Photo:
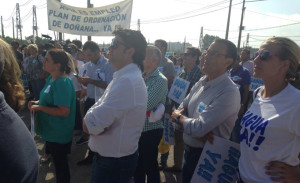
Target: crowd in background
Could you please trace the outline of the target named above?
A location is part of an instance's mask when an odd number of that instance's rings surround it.
[[[61,45],[58,41],[53,44],[41,45],[32,44],[19,46],[18,41],[12,41],[9,45],[0,39],[0,110],[2,114],[0,139],[0,182],[35,182],[38,171],[38,157],[34,142],[22,121],[15,112],[20,111],[25,102],[24,87],[28,90],[28,108],[36,120],[36,132],[45,142],[45,152],[40,160],[41,164],[53,158],[57,183],[69,183],[71,178],[67,157],[71,150],[73,135],[81,137],[75,142],[78,146],[89,142],[89,155],[84,159],[77,162],[79,166],[93,163],[92,182],[127,182],[132,179],[137,182],[160,182],[159,171],[182,172],[182,182],[186,183],[190,182],[206,141],[213,143],[214,135],[240,143],[241,155],[239,162],[239,182],[298,182],[300,173],[299,163],[300,141],[299,111],[300,107],[299,74],[300,47],[290,39],[277,37],[267,39],[261,46],[254,58],[250,58],[250,50],[244,48],[239,55],[234,44],[227,40],[217,39],[202,53],[197,47],[187,47],[183,53],[165,58],[168,46],[166,41],[159,39],[152,45],[147,45],[144,37],[139,31],[122,30],[116,31],[108,53],[91,40],[83,44],[78,39]],[[175,126],[174,167],[167,167],[167,161],[171,145],[165,144],[163,133],[163,114],[169,114]],[[190,82],[184,101],[180,105],[167,97],[173,82],[177,77]],[[264,85],[254,91],[250,91],[251,77],[263,79]],[[15,151],[23,155],[16,160],[7,154]],[[5,163],[11,168],[20,167],[16,175],[12,175]],[[261,139],[259,146],[251,147],[251,140]],[[24,162],[27,157],[31,158],[29,165]],[[124,171],[115,170],[124,165]],[[176,74],[175,65],[181,69]],[[157,161],[159,151],[161,155],[160,162]],[[2,126],[13,126],[4,130]],[[7,136],[14,138],[7,141]]]

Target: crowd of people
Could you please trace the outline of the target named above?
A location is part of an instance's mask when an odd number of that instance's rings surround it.
[[[86,158],[78,161],[77,166],[92,164],[91,183],[143,182],[160,183],[160,170],[172,172],[181,172],[183,183],[190,183],[205,144],[214,142],[214,135],[240,144],[240,156],[237,174],[239,183],[299,182],[300,178],[299,156],[300,150],[300,104],[297,100],[300,95],[300,48],[294,41],[283,37],[274,37],[264,41],[252,61],[249,49],[243,49],[240,54],[232,41],[217,38],[203,53],[196,47],[187,47],[183,53],[169,58],[165,57],[168,46],[165,40],[159,39],[152,45],[148,45],[145,38],[139,30],[119,29],[113,32],[114,36],[107,53],[99,48],[98,44],[92,41],[88,41],[82,45],[81,41],[75,40],[62,47],[59,43],[45,46],[32,44],[22,47],[22,54],[17,41],[13,41],[10,45],[0,39],[0,182],[37,182],[39,162],[37,149],[32,136],[17,112],[21,110],[26,100],[20,74],[26,75],[29,91],[28,108],[35,119],[36,135],[40,135],[45,144],[45,152],[40,160],[40,164],[53,159],[57,183],[67,183],[72,180],[68,160],[74,135],[81,135],[75,144],[80,145],[88,142],[89,152]],[[168,168],[167,163],[170,147],[164,140],[164,115],[169,115],[175,127],[174,166]],[[182,103],[177,103],[168,97],[169,90],[177,77],[190,83]],[[264,85],[251,92],[249,88],[251,83],[251,77],[262,79]],[[176,73],[174,65],[180,66],[180,72]],[[158,152],[162,155],[158,163]]]

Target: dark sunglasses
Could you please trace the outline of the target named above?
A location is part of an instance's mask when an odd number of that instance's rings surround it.
[[[112,41],[110,47],[112,48],[116,48],[120,45],[124,45],[123,46],[126,47],[125,45],[126,44],[122,42],[115,39],[112,39]]]
[[[277,55],[269,51],[263,51],[261,52],[256,52],[255,57],[255,58],[259,58],[261,61],[265,61],[269,60],[271,56],[275,56]]]

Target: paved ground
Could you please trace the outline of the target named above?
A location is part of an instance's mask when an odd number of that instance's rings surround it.
[[[90,183],[90,177],[91,173],[92,165],[81,166],[77,166],[76,163],[87,155],[87,144],[82,145],[78,146],[73,143],[80,137],[74,136],[73,140],[72,151],[69,157],[69,163],[71,174],[71,183]],[[41,164],[40,165],[38,180],[38,183],[55,183],[55,175],[54,166],[51,160],[49,162]],[[175,173],[174,174],[166,172],[160,171],[161,178],[161,182],[174,183],[181,183],[181,174]],[[29,112],[26,106],[19,114],[29,128],[30,122]],[[38,136],[35,139],[38,150],[40,158],[44,151],[44,144]],[[172,147],[168,161],[168,166],[173,166],[173,149]]]

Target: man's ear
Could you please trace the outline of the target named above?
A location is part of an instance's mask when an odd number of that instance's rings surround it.
[[[132,58],[135,52],[135,49],[133,48],[130,48],[126,49],[126,54],[131,58]]]

